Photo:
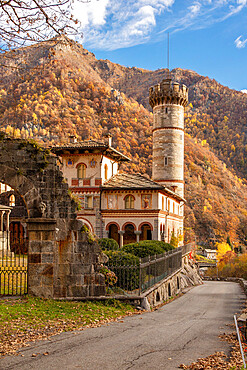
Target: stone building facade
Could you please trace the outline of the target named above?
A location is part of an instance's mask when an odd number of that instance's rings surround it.
[[[149,239],[162,240],[169,242],[173,232],[182,243],[184,204],[184,109],[188,101],[188,90],[186,86],[173,82],[169,78],[164,80],[159,84],[150,88],[150,104],[154,111],[153,136],[153,157],[152,180],[140,174],[120,173],[119,168],[119,163],[130,160],[114,149],[110,138],[108,143],[89,140],[81,142],[76,142],[51,149],[60,157],[62,171],[68,183],[70,190],[77,198],[80,204],[80,209],[77,218],[82,220],[93,233],[100,237],[110,237],[116,240],[120,246],[132,242]]]

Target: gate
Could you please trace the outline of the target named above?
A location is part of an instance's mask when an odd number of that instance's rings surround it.
[[[0,295],[4,295],[9,296],[27,294],[28,262],[28,254],[27,256],[28,241],[26,238],[22,238],[18,235],[13,235],[11,231],[0,231]]]

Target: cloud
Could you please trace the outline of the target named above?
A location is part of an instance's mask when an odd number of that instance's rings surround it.
[[[241,89],[241,92],[247,94],[247,89],[243,89],[242,91]]]
[[[247,0],[198,0],[190,1],[188,6],[188,0],[92,0],[89,2],[82,2],[79,0],[75,0],[74,7],[74,15],[78,18],[81,23],[84,36],[84,45],[89,48],[105,50],[114,50],[120,48],[128,47],[164,38],[163,32],[178,32],[185,29],[199,29],[208,27],[217,22],[221,22],[230,17],[235,15],[244,9],[247,5]],[[235,42],[237,47],[245,47],[245,40],[241,40],[241,35]]]
[[[243,40],[242,39],[241,41],[242,35],[238,37],[234,42],[237,48],[244,48],[247,42],[247,39]]]

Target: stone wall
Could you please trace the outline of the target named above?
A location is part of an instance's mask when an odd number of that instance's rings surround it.
[[[170,276],[162,281],[158,283],[145,293],[145,309],[149,306],[154,307],[164,302],[182,292],[186,288],[202,284],[202,280],[200,276],[197,268],[193,260],[189,259],[188,255],[182,256],[182,268],[178,269],[175,273]]]
[[[97,272],[102,255],[100,249],[87,233],[81,231],[83,223],[75,219],[77,206],[68,193],[68,187],[58,166],[56,157],[34,143],[21,140],[6,138],[0,135],[0,181],[12,187],[22,198],[26,206],[28,217],[26,221],[29,237],[29,252],[28,291],[31,295],[46,297],[83,297],[105,295],[104,277]]]

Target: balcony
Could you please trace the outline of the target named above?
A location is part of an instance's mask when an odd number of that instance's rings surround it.
[[[88,178],[83,179],[73,178],[71,180],[71,185],[72,189],[74,187],[78,188],[91,186],[91,180],[90,178],[86,179]]]

